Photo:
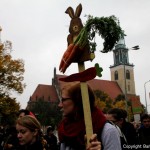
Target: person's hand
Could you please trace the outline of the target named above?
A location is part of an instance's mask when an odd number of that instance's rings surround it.
[[[90,139],[90,143],[87,148],[86,150],[101,150],[101,141],[100,143],[97,139],[97,134],[93,134]]]
[[[4,149],[10,149],[14,146],[11,144],[5,144],[4,147]]]

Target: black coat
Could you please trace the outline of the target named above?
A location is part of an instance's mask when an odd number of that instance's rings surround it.
[[[146,128],[142,127],[138,130],[138,136],[139,144],[143,145],[144,144],[149,145],[150,143],[150,128]]]
[[[16,149],[19,150],[44,150],[42,143],[39,141],[36,142],[31,145],[27,145],[29,146],[25,145],[27,146],[20,146]]]
[[[44,138],[47,142],[47,146],[48,150],[58,150],[57,139],[57,137],[53,134],[50,135],[52,136],[45,135]]]
[[[134,128],[133,124],[132,124],[128,122],[124,122],[123,126],[122,126],[121,130],[125,136],[127,140],[127,142],[130,146],[131,145],[137,144],[137,138],[135,137],[137,137],[135,128]]]

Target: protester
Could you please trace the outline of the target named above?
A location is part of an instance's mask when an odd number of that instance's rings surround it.
[[[119,127],[124,135],[127,141],[128,146],[129,145],[132,145],[137,144],[136,131],[133,125],[134,124],[130,124],[132,123],[126,121],[127,116],[127,112],[125,110],[117,108],[114,108],[108,111],[108,113],[107,118]],[[126,141],[124,141],[125,143],[126,145]],[[124,144],[123,142],[122,144]]]
[[[136,131],[138,131],[141,125],[140,120],[139,122],[135,121],[134,121],[130,123],[134,124],[133,125]]]
[[[48,148],[48,150],[58,150],[57,139],[57,138],[54,134],[54,132],[53,134],[54,128],[51,126],[50,125],[47,129],[47,133],[44,137],[44,138],[47,142]]]
[[[146,145],[150,145],[150,116],[147,114],[143,114],[141,117],[141,122],[142,124],[138,131],[138,136],[139,144],[144,145],[145,144]]]
[[[77,84],[73,85],[70,87],[62,91],[62,103],[64,115],[63,119],[59,125],[58,130],[58,134],[60,142],[60,150],[66,150],[68,147],[68,150],[75,149],[73,150],[78,150],[85,149],[85,141],[84,137],[86,133],[85,132],[85,127],[83,111],[82,100],[80,85],[78,82]],[[88,91],[90,103],[92,120],[93,128],[93,132],[97,134],[97,137],[90,146],[89,150],[91,149],[99,150],[101,146],[105,150],[121,150],[121,147],[119,135],[115,127],[108,123],[106,123],[106,119],[101,110],[96,107],[95,106],[95,98],[93,93],[90,87],[88,85]],[[97,141],[101,141],[101,145],[100,147],[100,142]]]
[[[20,118],[26,115],[30,115],[35,117],[35,115],[30,111],[26,109],[22,109],[20,110],[19,110],[18,114],[18,118]]]
[[[3,149],[6,150],[14,150],[18,147],[19,143],[17,136],[17,132],[15,127],[11,126],[13,127],[8,127],[5,134],[3,139],[3,143],[2,146],[3,144]],[[18,118],[20,118],[26,115],[29,115],[34,116],[33,113],[26,109],[23,109],[19,110],[18,114]]]
[[[22,117],[17,120],[16,128],[18,133],[17,136],[18,137],[20,146],[18,150],[44,150],[46,146],[45,140],[43,138],[41,134],[41,126],[37,119],[36,118],[29,115],[25,115],[27,116]]]

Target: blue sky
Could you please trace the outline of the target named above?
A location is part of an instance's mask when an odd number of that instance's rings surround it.
[[[120,20],[120,25],[126,34],[125,41],[127,48],[137,45],[141,46],[139,51],[129,51],[129,61],[135,65],[134,70],[136,91],[136,95],[140,95],[141,103],[145,104],[144,83],[150,79],[150,52],[149,48],[150,30],[150,0],[79,0],[15,0],[0,0],[0,26],[2,27],[1,38],[2,41],[9,40],[12,42],[13,46],[12,54],[14,58],[20,58],[24,60],[25,64],[25,68],[24,81],[27,86],[22,95],[17,95],[17,101],[20,102],[22,108],[25,108],[30,97],[34,91],[38,84],[51,84],[51,80],[53,76],[53,70],[55,66],[58,74],[60,74],[58,67],[64,51],[66,51],[68,30],[70,21],[70,17],[65,12],[68,6],[71,6],[75,9],[78,4],[82,2],[83,9],[81,14],[81,18],[83,22],[87,21],[85,15],[91,14],[91,15],[99,17],[106,17],[114,15]],[[89,62],[85,64],[87,68],[94,65],[96,61],[104,68],[103,75],[101,79],[110,80],[110,65],[113,65],[113,53],[111,52],[103,54],[98,51],[103,48],[102,44],[102,40],[99,36],[97,39],[98,48],[96,52],[96,57],[93,62]],[[66,70],[66,75],[77,72],[77,65],[73,64]],[[150,101],[148,94],[150,91],[150,82],[146,84],[146,88],[148,105],[150,105]],[[150,113],[150,106],[149,107],[148,106]]]

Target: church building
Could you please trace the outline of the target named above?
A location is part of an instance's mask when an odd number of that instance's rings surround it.
[[[111,99],[115,99],[118,95],[125,95],[125,101],[130,100],[132,105],[132,110],[134,115],[134,119],[138,121],[139,121],[139,118],[142,108],[140,101],[140,97],[136,94],[135,84],[134,77],[134,65],[130,63],[129,62],[129,58],[128,53],[129,49],[126,47],[124,38],[121,38],[116,45],[113,51],[114,64],[110,66],[111,78],[111,80],[107,80],[95,79],[88,81],[88,83],[93,90],[99,90],[104,92],[108,94]],[[36,89],[30,98],[29,102],[27,107],[30,107],[31,102],[36,101],[36,99],[43,97],[46,101],[50,101],[50,102],[59,104],[60,101],[61,103],[61,91],[63,90],[67,87],[74,83],[71,82],[67,83],[60,81],[59,80],[60,77],[64,77],[64,75],[60,75],[56,73],[56,68],[54,68],[54,75],[52,81],[52,85],[38,85]]]

